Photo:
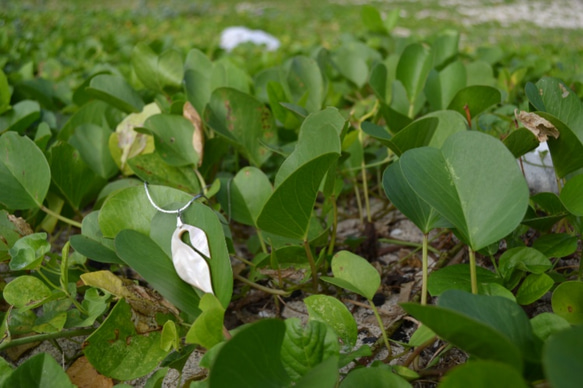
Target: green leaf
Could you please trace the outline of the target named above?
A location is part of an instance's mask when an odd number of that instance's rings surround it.
[[[335,298],[327,295],[312,295],[304,299],[304,303],[306,304],[310,320],[322,322],[326,324],[333,329],[346,348],[351,349],[355,346],[357,338],[358,331],[355,319],[346,306],[342,302]]]
[[[164,323],[161,334],[160,343],[160,347],[167,352],[171,350],[171,349],[178,350],[180,345],[180,338],[177,331],[174,321],[169,320]]]
[[[516,294],[516,299],[519,304],[524,305],[530,304],[538,300],[550,290],[554,286],[554,281],[551,277],[544,273],[540,274],[531,274],[526,277],[520,286]]]
[[[91,124],[106,128],[111,128],[116,125],[113,122],[110,127],[108,119],[112,116],[118,117],[118,115],[122,113],[105,102],[98,100],[91,100],[77,110],[64,125],[57,135],[58,140],[68,141],[78,127],[89,124]]]
[[[162,158],[158,152],[138,155],[128,160],[128,164],[136,175],[143,180],[155,185],[169,186],[180,190],[192,193],[196,193],[201,191],[200,183],[196,173],[192,166],[188,166],[178,167],[167,164]]]
[[[512,131],[503,141],[507,148],[508,148],[515,158],[518,158],[523,155],[535,149],[540,143],[535,135],[529,130],[525,128],[519,128],[519,129]]]
[[[158,365],[167,354],[160,346],[161,333],[156,331],[141,335],[137,333],[132,320],[132,311],[129,303],[122,299],[115,306],[109,315],[96,331],[87,338],[84,353],[88,360],[100,374],[123,381],[129,380],[146,375]]]
[[[324,87],[324,80],[317,62],[313,59],[305,56],[296,56],[291,59],[288,65],[288,70],[285,79],[291,98],[292,103],[302,106],[310,113],[319,111],[326,96],[326,91]]]
[[[191,122],[182,116],[166,114],[158,114],[149,117],[144,123],[144,127],[153,133],[155,140],[156,151],[167,164],[177,167],[197,164],[199,160],[199,156],[195,150],[193,144],[193,139],[194,127]]]
[[[0,114],[4,113],[4,112],[10,108],[11,90],[6,76],[4,71],[0,70]]]
[[[384,24],[380,14],[378,10],[374,6],[370,5],[363,5],[361,8],[361,15],[362,25],[369,31],[375,33],[387,33],[387,30]]]
[[[98,224],[98,218],[99,212],[93,212],[84,217],[82,224],[82,235],[73,235],[70,239],[71,245],[76,251],[89,258],[96,261],[106,263],[116,263],[120,264],[124,263],[120,260],[115,252],[113,244],[113,240],[104,238]]]
[[[380,276],[378,272],[366,259],[347,251],[340,251],[333,256],[331,264],[332,270],[334,277],[321,277],[322,280],[356,293],[371,301],[380,286]]]
[[[51,292],[47,285],[41,280],[32,276],[24,275],[15,278],[6,285],[3,291],[3,297],[7,303],[17,308],[35,305],[52,295]]]
[[[530,320],[533,328],[533,333],[542,340],[546,341],[550,335],[566,329],[571,326],[567,320],[556,314],[548,312],[544,312],[537,315]]]
[[[429,144],[437,128],[439,121],[437,118],[426,118],[424,117],[411,123],[394,135],[388,144],[389,148],[399,156],[408,150],[413,148],[425,146]]]
[[[438,35],[432,44],[433,62],[434,67],[441,70],[443,66],[447,65],[450,61],[456,57],[458,53],[458,48],[460,37],[459,31],[452,29],[447,29]],[[465,71],[462,72],[463,75],[465,79]]]
[[[548,258],[560,258],[568,256],[572,254],[577,250],[578,238],[565,233],[555,233],[544,235],[535,240],[532,247],[543,253]]]
[[[328,358],[307,372],[300,380],[296,381],[294,387],[299,388],[311,388],[315,387],[322,388],[335,388],[337,384],[339,376],[338,365],[339,361],[337,356],[333,356]]]
[[[66,325],[66,327],[81,327],[90,326],[108,310],[109,306],[109,300],[111,295],[106,291],[102,296],[96,288],[89,288],[85,293],[82,305],[87,313],[82,316],[80,311],[76,309],[68,311],[68,315]]]
[[[210,349],[224,340],[223,333],[223,325],[225,309],[217,298],[211,293],[204,294],[199,303],[199,307],[202,311],[191,327],[186,335],[186,343],[198,344],[208,349]]]
[[[181,310],[191,315],[196,316],[200,313],[198,303],[200,299],[198,295],[191,286],[184,282],[177,274],[171,260],[158,245],[147,236],[133,230],[124,230],[117,234],[115,241],[116,251],[121,259],[130,266],[164,297]]]
[[[571,324],[575,325],[583,323],[583,282],[577,281],[569,281],[561,284],[554,290],[551,301],[553,312],[565,319]]]
[[[236,174],[234,178],[221,187],[223,189],[220,198],[221,206],[227,213],[227,215],[238,222],[252,226],[256,226],[256,221],[262,209],[269,198],[273,191],[272,185],[264,172],[254,167],[245,167]]]
[[[429,103],[433,110],[442,110],[447,108],[455,96],[462,88],[466,87],[466,71],[465,67],[461,61],[455,61],[450,64],[440,71],[433,70],[429,73],[424,92]]]
[[[45,256],[51,250],[51,245],[47,240],[47,233],[34,233],[20,238],[9,251],[12,260],[10,262],[9,266],[12,271],[36,269],[42,262]]]
[[[428,291],[433,296],[438,296],[448,290],[453,289],[471,292],[470,273],[470,267],[466,264],[455,264],[438,270],[431,273],[428,280]],[[476,267],[476,273],[478,284],[481,285],[493,283],[501,284],[502,280],[494,273],[482,267]]]
[[[41,111],[39,103],[36,101],[24,100],[13,105],[12,108],[0,116],[0,134],[6,131],[12,131],[20,133],[24,132],[28,128],[36,121],[40,119],[41,115]]]
[[[144,103],[139,95],[122,77],[105,74],[100,74],[92,79],[89,86],[86,90],[88,94],[109,104],[127,113],[136,113],[141,112],[144,106]]]
[[[112,132],[107,128],[89,123],[78,127],[69,139],[69,143],[77,149],[84,162],[97,174],[102,178],[107,179],[111,178],[119,171],[111,156],[109,149],[109,138]]]
[[[476,251],[504,237],[514,230],[522,220],[528,206],[529,194],[525,180],[513,156],[500,141],[488,135],[473,131],[456,132],[446,140],[441,150],[427,147],[412,149],[403,154],[400,161],[402,172],[415,192],[425,201],[456,227],[462,239]]]
[[[372,388],[410,388],[411,386],[408,382],[396,374],[386,368],[376,367],[370,367],[368,368],[357,368],[352,370],[344,379],[340,384],[340,388],[359,388],[363,387]]]
[[[583,326],[579,325],[559,332],[551,336],[546,343],[543,355],[543,365],[546,376],[552,386],[558,388],[564,388],[575,387],[579,385],[583,378],[583,368],[580,367],[583,360]]]
[[[252,96],[232,88],[220,88],[213,91],[207,110],[207,124],[219,134],[235,144],[250,162],[256,166],[262,165],[272,153],[262,146],[262,142],[269,145],[277,145],[277,133],[274,119],[269,109],[263,104]]]
[[[507,250],[499,259],[499,270],[505,281],[509,281],[515,270],[525,271],[537,274],[541,274],[553,266],[552,264],[545,255],[533,248],[527,247],[515,247]]]
[[[20,210],[40,207],[46,196],[50,185],[50,171],[48,163],[40,149],[27,137],[22,137],[14,132],[9,132],[0,136],[0,187],[0,204],[10,209]]]
[[[281,356],[284,367],[288,373],[292,380],[296,381],[308,373],[308,371],[330,357],[338,356],[339,352],[338,338],[335,334],[326,324],[316,321],[309,321],[304,328],[299,318],[290,318],[285,321],[286,326],[286,330],[281,350]]]
[[[385,193],[391,202],[425,234],[432,230],[442,218],[435,210],[419,197],[411,187],[402,172],[399,160],[390,165],[383,173],[383,186]]]
[[[583,216],[583,201],[580,199],[583,198],[583,175],[577,175],[567,181],[560,193],[560,197],[561,201],[567,210],[572,214],[578,216]]]
[[[449,104],[447,109],[456,111],[465,116],[466,112],[465,107],[469,108],[470,116],[472,119],[492,106],[501,103],[501,94],[499,90],[493,87],[481,85],[474,85],[472,86],[468,86],[458,91]]]
[[[129,187],[113,193],[104,203],[98,217],[100,227],[104,237],[113,238],[123,229],[132,229],[147,235],[150,233],[151,221],[157,210],[152,206],[147,197],[143,186],[137,187]],[[189,195],[181,191],[167,187],[150,185],[149,189],[154,202],[159,206],[167,210],[178,209],[191,199]],[[167,206],[173,203],[178,203],[182,205],[172,207]]]
[[[432,57],[430,48],[419,43],[415,43],[406,47],[402,54],[397,66],[396,73],[396,79],[402,83],[406,91],[410,107],[415,106],[416,101],[421,94],[427,78],[432,66]],[[411,107],[408,116],[412,117]]]
[[[182,56],[179,51],[173,49],[165,51],[159,56],[147,45],[143,43],[138,43],[133,49],[131,58],[132,68],[142,83],[148,88],[156,91],[165,92],[180,89],[184,72]]]
[[[74,209],[78,210],[92,200],[106,183],[106,179],[99,176],[84,162],[79,153],[73,146],[67,143],[61,143],[51,147],[48,156],[48,160],[51,170],[52,182],[58,187],[60,191]]]
[[[479,361],[472,361],[454,368],[444,376],[440,383],[440,388],[463,388],[467,387],[486,388],[494,387],[507,388],[527,388],[529,386],[522,377],[520,372],[508,365],[494,361],[477,360]]]
[[[559,131],[560,135],[558,139],[551,138],[547,141],[550,150],[555,172],[559,178],[563,178],[568,174],[577,170],[583,166],[583,138],[583,134],[577,134],[577,128],[572,128],[558,118],[548,113],[542,112],[537,112],[538,115],[551,123]]]
[[[0,387],[6,387],[5,383],[8,378],[12,374],[13,370],[12,366],[3,358],[0,357]]]
[[[56,362],[54,358],[47,353],[40,353],[24,361],[17,369],[16,368],[4,382],[3,387],[16,387],[39,388],[71,388],[75,387],[71,382],[68,376],[60,365]]]
[[[243,328],[230,340],[223,345],[215,359],[210,372],[209,383],[209,388],[236,388],[252,388],[263,387],[267,388],[288,387],[290,382],[290,378],[284,369],[281,358],[281,349],[286,329],[284,322],[278,320],[266,319],[251,324]]]
[[[511,366],[521,373],[523,365],[523,357],[518,343],[506,333],[512,329],[528,330],[530,325],[526,316],[517,304],[501,297],[485,296],[468,294],[462,291],[450,290],[442,294],[440,298],[440,306],[423,306],[411,303],[406,303],[401,305],[406,311],[434,331],[437,335],[474,356],[480,359],[500,361]],[[459,306],[452,306],[452,302],[457,302]],[[517,315],[525,318],[517,321]],[[515,336],[520,338],[521,334],[516,332]],[[441,304],[445,297],[445,303]],[[517,314],[514,318],[511,314]],[[449,296],[450,302],[446,301]]]

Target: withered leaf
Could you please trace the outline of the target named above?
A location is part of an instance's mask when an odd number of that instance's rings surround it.
[[[203,159],[204,145],[204,137],[201,117],[199,114],[189,101],[184,104],[183,111],[183,116],[191,122],[194,128],[193,137],[192,141],[194,150],[196,151],[199,157],[198,162],[199,167],[202,163]]]
[[[515,117],[529,130],[535,135],[540,142],[546,142],[550,136],[556,139],[558,138],[560,134],[556,127],[550,122],[544,118],[535,113],[528,112],[515,110]]]
[[[67,373],[72,383],[79,387],[94,388],[108,388],[113,387],[114,384],[112,379],[100,374],[89,362],[85,356],[81,356],[67,369]]]

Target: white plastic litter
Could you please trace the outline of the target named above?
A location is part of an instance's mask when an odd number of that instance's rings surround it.
[[[268,51],[276,51],[280,46],[280,41],[273,36],[261,30],[252,30],[245,27],[238,26],[234,27],[227,27],[221,34],[220,47],[228,52],[232,51],[236,47],[241,44],[249,42],[258,45],[265,45]]]
[[[558,193],[556,178],[552,161],[547,143],[543,142],[534,150],[526,154],[522,157],[525,176],[528,183],[529,187],[533,193],[546,192],[551,192]]]

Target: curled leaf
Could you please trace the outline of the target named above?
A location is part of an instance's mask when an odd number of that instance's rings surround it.
[[[528,112],[515,110],[515,115],[518,120],[529,130],[537,137],[540,142],[545,142],[548,140],[548,136],[551,136],[556,139],[558,138],[560,134],[556,127],[550,122],[544,118],[535,113],[530,113]]]
[[[202,163],[204,148],[204,137],[203,133],[202,120],[199,114],[189,101],[184,104],[183,111],[183,116],[191,122],[194,128],[193,136],[192,141],[194,150],[196,151],[199,157],[198,164],[199,168]]]
[[[210,258],[210,250],[207,236],[203,230],[194,226],[186,224],[180,224],[172,236],[171,243],[172,258],[176,271],[180,278],[189,284],[205,292],[214,294],[212,284],[210,270],[209,266],[205,258]],[[191,246],[181,241],[181,236],[188,231]]]

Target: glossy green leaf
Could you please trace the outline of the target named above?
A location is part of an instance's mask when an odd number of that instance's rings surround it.
[[[553,166],[558,177],[563,178],[568,174],[575,171],[583,166],[583,155],[580,153],[583,152],[583,134],[578,134],[577,129],[569,126],[558,118],[551,114],[543,112],[537,112],[538,115],[551,123],[559,131],[560,135],[558,139],[551,138],[547,141],[553,162]]]
[[[84,162],[79,153],[72,145],[63,142],[52,147],[48,154],[48,160],[51,170],[52,181],[73,208],[77,210],[86,205],[101,189],[106,183],[106,179],[99,176]]]
[[[162,158],[158,152],[138,155],[128,160],[128,164],[137,176],[143,180],[155,185],[169,186],[180,190],[192,193],[196,193],[201,191],[200,183],[197,175],[192,166],[186,166],[178,167],[167,164]]]
[[[86,339],[84,350],[85,355],[90,363],[100,374],[120,380],[129,380],[146,375],[158,365],[167,354],[160,346],[161,332],[153,331],[143,335],[137,333],[132,320],[132,311],[129,303],[122,299],[115,306],[106,319],[93,334]]]
[[[133,229],[148,236],[150,230],[152,217],[156,214],[157,210],[152,206],[147,197],[143,185],[137,187],[129,187],[119,191],[115,192],[107,198],[99,213],[99,225],[104,237],[113,238],[122,230],[127,229]],[[161,186],[149,185],[150,192],[155,203],[159,206],[168,210],[177,209],[181,207],[192,198],[184,192],[174,189]],[[173,203],[182,204],[172,208],[167,206]]]
[[[209,383],[209,388],[236,388],[252,388],[263,387],[267,388],[288,387],[290,383],[290,379],[283,366],[280,353],[285,333],[285,325],[283,321],[269,319],[258,321],[243,328],[230,340],[224,344],[217,355],[210,372]]]
[[[263,143],[271,145],[277,144],[277,134],[274,119],[269,109],[253,97],[249,95],[232,88],[218,88],[212,94],[207,112],[207,124],[218,133],[236,145],[249,161],[256,166],[263,164],[272,153],[260,144]]]
[[[478,360],[472,361],[454,368],[443,377],[439,386],[445,388],[463,388],[467,387],[486,388],[494,387],[507,388],[527,388],[529,386],[523,378],[520,372],[506,364],[495,361]]]
[[[463,131],[451,135],[445,142],[441,150],[425,147],[409,150],[401,157],[400,164],[404,175],[415,192],[425,201],[456,227],[461,236],[474,250],[478,250],[506,236],[522,221],[528,205],[528,188],[520,170],[513,156],[500,141],[488,135],[472,131]]]
[[[3,297],[6,302],[14,307],[19,308],[31,305],[35,305],[47,298],[51,295],[51,291],[43,281],[35,277],[26,275],[17,277],[8,283],[3,290]]]
[[[516,294],[516,299],[519,304],[524,305],[530,304],[538,300],[552,288],[554,284],[554,280],[548,275],[543,273],[541,274],[530,274],[524,279]]]
[[[182,62],[182,56],[179,51],[172,49],[164,52],[158,56],[147,44],[139,43],[133,48],[131,61],[133,70],[144,85],[148,88],[157,91],[166,91],[179,89],[181,87],[184,70]]]
[[[380,286],[380,275],[376,269],[365,259],[348,251],[340,251],[333,256],[331,264],[332,270],[334,277],[328,277],[322,276],[320,279],[363,296],[371,301]]]
[[[415,43],[406,47],[401,56],[396,71],[396,79],[402,83],[406,91],[410,107],[414,105],[419,96],[422,92],[427,78],[432,66],[432,57],[430,48],[419,43]],[[412,118],[412,109],[410,108],[408,116]]]
[[[50,171],[48,163],[40,149],[27,137],[22,137],[14,132],[9,132],[0,136],[0,185],[2,189],[0,193],[0,204],[10,209],[27,209],[40,207],[46,196],[50,185]]]
[[[583,326],[579,325],[559,332],[551,336],[546,343],[543,355],[543,365],[546,376],[552,386],[556,388],[566,388],[575,387],[579,385],[583,378],[583,368],[580,367],[583,360]]]
[[[223,194],[220,198],[222,208],[227,212],[227,216],[241,223],[252,226],[256,226],[256,220],[269,197],[273,191],[271,183],[264,172],[254,167],[245,167],[237,173],[233,179],[228,181],[222,187]]]
[[[455,265],[448,266],[431,273],[428,279],[428,291],[433,296],[438,296],[448,290],[453,289],[471,292],[470,273],[470,267],[466,264],[453,264]],[[492,272],[482,267],[476,267],[477,280],[479,285],[493,283],[502,284],[502,279]]]
[[[312,295],[304,299],[304,303],[306,304],[310,320],[322,322],[326,324],[333,329],[346,348],[352,349],[356,343],[358,331],[355,319],[346,306],[342,302],[335,298],[327,295]]]
[[[577,250],[578,238],[574,236],[564,233],[554,233],[541,236],[533,242],[532,247],[543,253],[548,258],[561,258],[572,254]]]
[[[199,307],[202,311],[193,324],[186,335],[185,342],[190,343],[199,344],[207,349],[211,348],[224,340],[223,333],[223,323],[225,310],[218,299],[213,294],[205,293],[199,303]]]
[[[546,256],[542,253],[533,248],[527,247],[515,247],[507,250],[499,259],[499,270],[505,281],[509,280],[515,270],[519,270],[537,274],[541,274],[553,266],[552,264]]]
[[[310,113],[312,113],[320,110],[326,94],[324,87],[324,80],[319,67],[315,60],[304,56],[296,56],[290,60],[287,73],[285,79],[291,98],[291,102],[299,105],[303,107]]]
[[[442,217],[430,206],[415,193],[409,184],[402,172],[399,161],[395,161],[383,172],[383,186],[385,193],[391,202],[424,233],[427,233],[435,227]]]
[[[549,336],[559,331],[567,329],[571,326],[567,320],[556,314],[548,312],[544,312],[537,315],[530,320],[533,328],[533,333],[542,340],[545,341],[547,340]]]
[[[411,123],[394,135],[387,145],[398,157],[408,150],[414,148],[425,146],[429,144],[437,128],[439,121],[437,118],[426,118],[424,117]]]
[[[516,303],[501,297],[475,295],[455,290],[450,290],[442,294],[439,301],[439,306],[425,306],[409,303],[401,305],[406,311],[434,331],[437,335],[474,356],[480,359],[500,361],[509,365],[522,372],[523,358],[520,348],[528,344],[527,338],[530,325],[525,314]]]
[[[466,87],[466,69],[462,62],[456,61],[450,64],[440,71],[433,70],[429,73],[424,92],[429,103],[433,110],[442,110],[447,108],[459,90]]]
[[[72,383],[60,364],[48,353],[39,353],[25,361],[17,368],[16,368],[4,382],[3,387],[9,387],[45,388],[71,388],[76,387]]]
[[[147,236],[133,230],[124,230],[117,234],[115,241],[115,246],[117,253],[122,260],[130,266],[164,297],[181,310],[196,317],[200,312],[198,305],[200,298],[193,288],[179,278],[169,256],[151,239]]]
[[[51,245],[47,240],[47,233],[35,233],[23,237],[18,240],[9,251],[10,255],[12,258],[9,265],[12,271],[36,269],[44,259],[45,255],[50,251]]]
[[[561,191],[560,196],[561,201],[570,213],[577,216],[583,216],[583,175],[578,175],[568,180]]]
[[[430,140],[427,145],[437,148],[441,148],[443,144],[447,139],[448,137],[457,132],[468,130],[467,122],[464,116],[463,116],[457,112],[449,110],[433,111],[425,115],[424,118],[438,118],[438,124]]]
[[[540,143],[535,135],[529,130],[525,128],[519,128],[519,129],[512,131],[503,141],[506,146],[515,157],[518,158],[526,153],[531,151],[535,149]]]
[[[112,132],[108,128],[89,123],[78,127],[69,139],[69,143],[78,150],[81,157],[86,164],[97,174],[102,178],[107,179],[111,178],[119,171],[109,152],[109,138]]]
[[[78,252],[92,260],[105,263],[123,263],[119,258],[115,252],[113,240],[111,239],[104,238],[98,223],[98,218],[99,212],[93,212],[84,217],[82,224],[82,234],[71,236],[70,241],[73,248]]]
[[[317,321],[309,321],[304,327],[299,318],[289,318],[285,320],[286,330],[281,349],[281,357],[284,367],[292,380],[296,381],[308,373],[308,371],[328,358],[338,355],[339,351],[338,339],[334,332],[324,323]]]
[[[189,165],[196,165],[199,160],[199,156],[195,150],[193,144],[193,139],[194,127],[191,122],[181,116],[166,114],[158,114],[149,117],[144,123],[144,127],[151,131],[154,134],[156,151],[167,164],[178,167]]]
[[[337,356],[332,356],[327,359],[308,371],[300,380],[296,381],[294,387],[301,388],[310,388],[314,387],[323,388],[335,388],[337,384],[339,376],[338,365],[339,361]]]
[[[101,74],[92,79],[88,88],[86,89],[88,94],[109,104],[127,113],[136,113],[141,111],[144,106],[143,101],[137,92],[121,77],[107,74]]]
[[[583,282],[577,281],[569,281],[561,284],[554,290],[551,301],[553,312],[566,320],[571,324],[577,325],[583,323]]]
[[[227,308],[231,299],[233,291],[233,274],[229,252],[227,248],[223,226],[216,213],[208,207],[202,204],[195,202],[183,213],[182,218],[185,224],[196,226],[204,231],[208,240],[210,252],[210,258],[208,261],[212,278],[212,284],[215,295],[220,301],[224,308]],[[152,219],[151,224],[150,237],[163,251],[167,257],[171,257],[171,240],[173,233],[176,228],[177,219],[175,214],[167,214],[158,212]],[[138,260],[139,256],[134,259]]]
[[[450,103],[447,109],[456,111],[466,116],[465,106],[469,109],[470,117],[474,118],[494,105],[501,103],[501,94],[499,90],[493,87],[481,85],[472,85],[464,88],[458,91]]]
[[[37,101],[25,100],[13,104],[12,108],[0,116],[0,133],[10,130],[15,132],[22,133],[41,117],[40,105]]]
[[[408,382],[401,377],[386,368],[374,367],[367,368],[357,368],[352,370],[342,381],[339,388],[359,388],[363,387],[372,388],[410,388],[411,386]]]

